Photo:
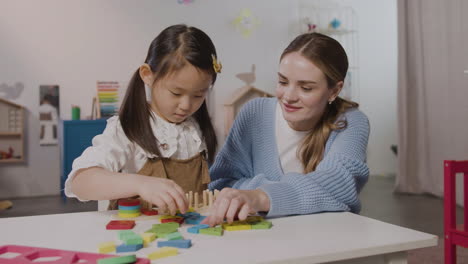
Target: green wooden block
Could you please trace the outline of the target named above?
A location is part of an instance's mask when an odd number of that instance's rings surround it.
[[[180,227],[179,223],[175,222],[167,222],[169,223],[153,224],[153,228],[178,228]]]
[[[128,214],[140,213],[140,210],[139,209],[135,209],[133,210],[118,210],[119,213]]]
[[[272,222],[268,221],[262,221],[255,223],[251,224],[252,229],[270,229],[272,226]]]
[[[122,239],[126,245],[134,245],[143,244],[143,239],[139,236],[130,236],[128,237],[127,237],[123,239]]]
[[[223,231],[222,227],[218,226],[220,227],[214,227],[210,228],[200,229],[199,232],[201,234],[212,235],[217,236],[221,236],[223,235]]]
[[[167,240],[179,240],[183,239],[182,235],[178,232],[174,232],[172,233],[166,234],[165,237]]]
[[[124,240],[126,237],[137,236],[137,234],[130,230],[119,230],[118,235],[118,237],[120,240]]]
[[[132,263],[136,262],[137,258],[136,255],[126,255],[128,256],[124,256],[105,258],[99,259],[97,263],[100,264],[123,264]]]

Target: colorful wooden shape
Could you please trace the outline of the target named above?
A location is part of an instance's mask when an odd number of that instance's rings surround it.
[[[120,240],[124,240],[126,237],[130,237],[138,235],[136,233],[130,230],[121,230],[119,231],[118,232],[118,237]]]
[[[116,247],[116,252],[118,253],[129,252],[133,252],[137,251],[142,248],[143,248],[143,244],[132,245],[122,244]]]
[[[181,224],[184,222],[184,218],[180,217],[173,217],[175,218],[171,218],[161,219],[161,223],[166,223],[173,222]]]
[[[177,255],[178,251],[178,249],[173,247],[162,247],[162,248],[149,254],[148,257],[151,260],[153,260]]]
[[[141,203],[139,199],[121,199],[118,201],[118,205],[121,206],[136,206],[141,204]]]
[[[135,225],[135,221],[131,220],[112,220],[114,221],[110,221],[106,226],[106,229],[109,230],[121,230],[132,229]]]
[[[118,212],[120,214],[141,214],[141,213],[140,209],[128,210],[123,210],[119,209]]]
[[[221,236],[223,235],[223,231],[222,227],[218,226],[219,227],[215,227],[202,229],[199,230],[199,234],[211,235],[216,236]]]
[[[38,258],[47,257],[54,257],[61,256],[57,263],[97,263],[98,260],[117,256],[115,255],[102,254],[72,251],[45,248],[24,246],[14,245],[5,245],[0,247],[0,255],[7,253],[13,253],[17,256],[10,258],[0,258],[2,264],[14,264],[37,263],[33,261]],[[137,258],[135,264],[150,264],[150,260],[143,258]]]
[[[185,240],[176,240],[162,241],[158,241],[158,247],[168,247],[185,248],[190,248],[191,246],[191,240],[189,239]]]
[[[140,212],[128,214],[124,213],[120,213],[119,211],[118,215],[119,217],[124,218],[135,218],[141,215],[141,213]]]
[[[114,242],[103,242],[105,243],[100,243],[98,246],[98,252],[103,254],[113,252],[116,250],[116,246]]]
[[[140,236],[136,235],[134,236],[128,236],[123,239],[123,242],[127,245],[136,245],[143,244],[143,240]]]
[[[188,224],[192,224],[196,225],[200,224],[203,220],[204,218],[205,220],[206,216],[198,215],[200,216],[193,215],[195,216],[191,216],[185,219],[185,223]]]
[[[246,230],[250,230],[252,229],[251,225],[242,224],[223,224],[222,226],[224,230],[229,231],[237,231]]]
[[[174,233],[170,233],[164,236],[167,240],[179,240],[183,239],[182,235],[178,232],[172,232]]]
[[[143,241],[149,243],[155,240],[157,236],[155,235],[157,234],[151,233],[143,233],[144,234],[141,234],[142,239],[143,237]]]
[[[119,204],[118,209],[121,210],[140,210],[141,206],[140,205],[132,206],[120,206]]]
[[[261,216],[248,216],[245,221],[246,222],[250,224],[255,222],[259,222],[264,220],[265,219]]]
[[[148,210],[142,209],[141,212],[142,214],[150,216],[154,215],[158,215],[158,211],[156,210]]]
[[[124,264],[133,263],[137,260],[136,255],[129,255],[125,256],[113,257],[107,258],[103,258],[98,260],[97,264]]]
[[[210,226],[205,224],[201,224],[199,225],[193,226],[188,228],[187,231],[190,233],[198,234],[200,229],[210,228],[208,227]]]
[[[252,226],[252,229],[270,229],[272,226],[272,222],[268,221],[259,221],[261,222],[254,223],[250,226]]]

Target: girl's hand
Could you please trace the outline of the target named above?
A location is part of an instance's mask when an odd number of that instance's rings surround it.
[[[211,214],[200,223],[214,226],[223,223],[225,217],[228,223],[232,223],[236,217],[241,221],[246,219],[249,214],[256,213],[262,211],[269,211],[270,205],[269,198],[265,192],[259,189],[255,190],[240,190],[229,188],[224,188],[217,196],[215,201],[211,209]]]
[[[183,214],[187,211],[188,207],[188,202],[184,193],[183,189],[173,181],[168,179],[144,176],[139,183],[137,188],[137,193],[142,199],[155,205],[162,211],[166,211],[168,208],[171,215],[175,215],[178,208]]]

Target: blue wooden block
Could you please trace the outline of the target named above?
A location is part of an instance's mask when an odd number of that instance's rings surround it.
[[[163,247],[167,246],[167,247],[186,248],[190,248],[191,246],[191,240],[189,239],[185,240],[176,240],[162,241],[158,241],[157,245],[159,246],[157,247]]]
[[[121,210],[140,210],[141,206],[142,205],[130,206],[120,206],[119,204],[118,209]]]
[[[199,215],[201,216],[190,216],[189,218],[185,219],[185,223],[188,224],[193,224],[197,225],[201,223],[206,217],[207,216],[203,216]]]
[[[133,252],[137,251],[142,248],[143,248],[143,244],[130,245],[124,244],[122,244],[116,247],[116,251],[117,253],[128,252]]]
[[[197,225],[189,228],[186,230],[190,233],[198,234],[200,229],[209,228],[209,225],[203,224],[199,224],[201,225]]]

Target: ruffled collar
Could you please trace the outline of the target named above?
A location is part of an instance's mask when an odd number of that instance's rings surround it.
[[[206,144],[201,139],[201,133],[198,124],[194,118],[192,117],[187,118],[184,122],[177,124],[168,122],[153,111],[151,111],[153,118],[150,120],[152,129],[155,136],[158,141],[159,145],[159,149],[163,157],[172,157],[177,151],[179,147],[178,141],[180,136],[184,134],[189,134],[194,141],[195,147],[200,151],[206,150]],[[155,154],[147,153],[147,158],[154,158],[158,156]]]

